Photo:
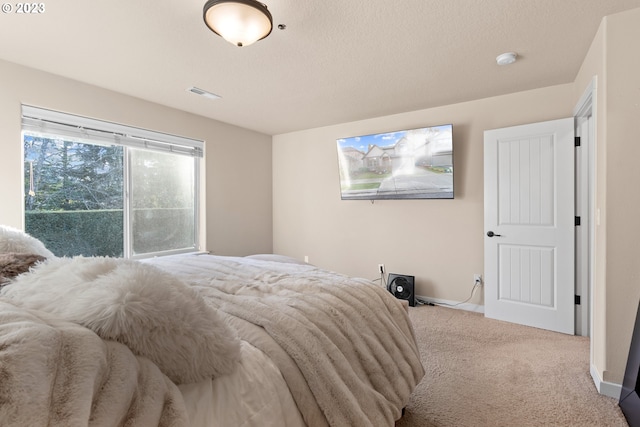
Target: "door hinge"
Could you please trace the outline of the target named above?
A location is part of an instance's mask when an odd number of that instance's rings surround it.
[[[575,216],[575,226],[580,226],[581,224],[581,217],[579,216]]]
[[[574,141],[575,147],[580,147],[581,145],[581,137],[577,136],[575,138],[574,136]]]
[[[581,299],[580,295],[575,295],[575,300],[574,298],[575,305],[581,305]]]

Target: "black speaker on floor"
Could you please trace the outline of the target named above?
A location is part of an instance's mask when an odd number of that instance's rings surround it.
[[[415,280],[414,276],[396,274],[390,273],[388,276],[387,287],[388,291],[394,295],[398,299],[408,300],[410,306],[415,306]]]
[[[619,400],[619,405],[630,427],[636,427],[640,426],[640,305],[639,305],[635,321],[634,328],[623,381],[622,388]]]

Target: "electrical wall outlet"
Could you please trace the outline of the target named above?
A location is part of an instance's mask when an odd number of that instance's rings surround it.
[[[384,264],[378,264],[378,270],[380,274],[384,274],[385,269],[384,268]]]
[[[477,284],[483,285],[482,284],[482,275],[480,274],[474,274],[474,285]]]

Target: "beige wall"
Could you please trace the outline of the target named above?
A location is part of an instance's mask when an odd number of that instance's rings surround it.
[[[640,103],[640,50],[637,45],[640,38],[640,9],[607,17],[606,46],[606,143],[606,196],[607,215],[606,252],[606,328],[607,338],[606,342],[607,362],[603,380],[619,383],[623,379],[633,326],[640,296],[640,221],[640,192],[637,187],[640,182]]]
[[[204,140],[206,156],[205,166],[206,186],[206,241],[208,250],[225,255],[240,255],[272,251],[271,137],[258,133],[81,83],[0,60],[0,173],[0,223],[21,228],[23,223],[22,166],[20,135],[21,129],[21,103],[158,131]]]
[[[377,277],[377,265],[384,262],[387,272],[415,275],[418,295],[453,301],[463,301],[469,297],[473,284],[473,273],[483,273],[483,130],[571,116],[574,105],[572,84],[558,86],[447,106],[275,136],[273,142],[274,228],[274,251],[302,259],[307,255],[312,264],[349,274],[373,279]],[[447,123],[453,123],[455,200],[420,200],[368,201],[344,201],[340,200],[336,138]],[[478,291],[471,304],[483,304],[483,293]]]
[[[640,294],[640,216],[640,192],[637,187],[640,182],[640,51],[637,44],[640,39],[640,8],[632,12],[610,16],[607,20],[606,57],[607,68],[606,75],[606,130],[607,158],[606,179],[607,233],[606,237],[607,255],[606,285],[607,289],[607,342],[607,369],[604,375],[604,381],[622,382],[631,336]]]
[[[605,381],[622,382],[628,350],[640,294],[640,207],[640,192],[637,187],[640,182],[640,51],[638,44],[640,37],[640,8],[630,12],[607,17],[606,46],[606,153],[606,203],[607,211],[606,272],[607,366],[603,376]]]

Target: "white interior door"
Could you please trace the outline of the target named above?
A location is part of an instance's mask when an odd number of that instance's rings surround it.
[[[575,226],[574,205],[574,118],[558,120],[486,131],[484,135],[485,277],[485,314],[488,317],[574,335],[574,230]]]

